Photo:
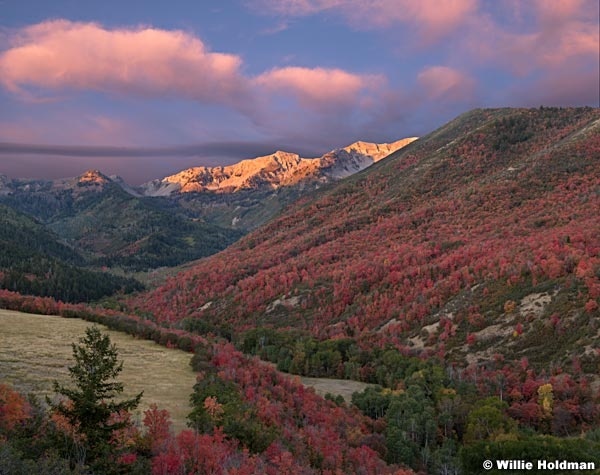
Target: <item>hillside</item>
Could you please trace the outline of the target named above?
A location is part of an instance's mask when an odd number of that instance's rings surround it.
[[[141,289],[142,285],[134,280],[116,276],[106,272],[95,272],[82,268],[86,263],[84,258],[77,252],[60,242],[59,237],[46,229],[38,222],[25,215],[0,204],[0,288],[41,296],[52,296],[60,300],[69,302],[94,300],[120,291],[127,292]]]
[[[484,455],[491,460],[575,460],[594,465],[600,446],[599,258],[600,113],[599,109],[477,110],[462,116],[375,165],[335,185],[330,184],[300,201],[279,217],[218,254],[199,261],[154,290],[110,304],[110,308],[58,304],[48,299],[34,299],[0,290],[0,304],[8,308],[81,317],[170,346],[194,351],[193,366],[198,373],[189,420],[200,436],[185,430],[167,442],[151,461],[178,467],[196,460],[183,447],[202,448],[202,464],[214,460],[210,455],[223,454],[216,468],[233,463],[251,473],[405,473],[406,464],[419,473],[480,474]],[[352,404],[332,395],[322,399],[275,370],[312,377],[334,377],[370,383],[362,393],[352,394]]]
[[[326,184],[335,182],[362,170],[416,139],[405,138],[386,145],[359,141],[348,146],[331,151],[318,158],[302,158],[298,154],[279,151],[267,156],[244,160],[233,165],[222,167],[196,167],[184,170],[174,175],[152,181],[141,186],[138,191],[147,196],[158,197],[175,203],[190,216],[204,220],[219,227],[232,228],[246,233],[257,228],[279,214],[284,209],[299,198],[312,193]]]
[[[141,197],[117,177],[108,177],[97,171],[91,170],[78,177],[51,181],[35,180],[4,180],[4,189],[0,201],[18,211],[33,217],[84,256],[88,265],[126,268],[130,270],[142,270],[164,266],[172,266],[212,254],[224,248],[242,235],[239,231],[224,229],[189,216],[173,202]]]
[[[12,179],[0,175],[0,202],[34,218],[85,257],[86,264],[95,267],[113,267],[128,271],[144,271],[166,266],[176,266],[220,251],[249,231],[268,221],[297,199],[327,183],[358,172],[414,139],[404,139],[388,144],[360,142],[332,151],[320,158],[306,159],[290,153],[278,152],[268,156],[245,160],[235,165],[215,168],[195,167],[166,178],[148,183],[136,190],[117,176],[107,176],[96,170],[90,170],[77,177],[52,180]]]
[[[232,326],[240,330],[263,326],[294,329],[321,339],[351,337],[365,345],[389,343],[407,352],[434,354],[463,365],[500,356],[513,361],[526,357],[536,367],[569,364],[574,357],[586,362],[588,370],[597,364],[598,325],[600,223],[598,219],[600,175],[600,110],[591,108],[571,109],[542,108],[538,110],[514,109],[476,110],[462,116],[312,199],[304,199],[276,220],[254,232],[221,253],[176,276],[161,287],[130,301],[130,308],[154,316],[155,320],[175,324],[185,318],[208,327]]]

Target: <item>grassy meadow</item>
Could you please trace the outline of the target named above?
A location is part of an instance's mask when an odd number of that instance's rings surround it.
[[[30,392],[42,397],[46,395],[53,397],[52,384],[55,379],[64,384],[70,381],[68,367],[74,363],[72,356],[72,343],[77,343],[91,323],[78,319],[36,315],[0,309],[0,382],[8,382],[24,393]],[[110,336],[112,342],[117,345],[119,357],[124,363],[119,380],[124,383],[126,397],[145,391],[138,411],[141,420],[143,411],[152,403],[170,412],[175,430],[185,429],[186,417],[190,411],[189,398],[195,383],[195,375],[189,364],[191,354],[178,350],[165,348],[151,341],[140,340],[123,333],[115,332],[100,325],[102,331]]]
[[[316,393],[324,397],[328,392],[334,396],[341,395],[346,402],[350,402],[354,392],[362,392],[370,385],[366,383],[357,381],[327,378],[299,377],[300,380],[303,385],[314,388]]]

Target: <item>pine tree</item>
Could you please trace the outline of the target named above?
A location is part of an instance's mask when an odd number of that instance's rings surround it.
[[[116,345],[112,344],[108,335],[102,333],[97,326],[86,328],[85,337],[81,338],[78,345],[72,344],[75,363],[69,370],[75,388],[69,388],[54,381],[54,390],[67,399],[57,404],[49,403],[56,412],[66,418],[70,423],[83,436],[83,443],[86,449],[88,462],[105,462],[110,452],[110,439],[114,431],[125,427],[128,422],[120,421],[114,422],[110,420],[112,414],[135,409],[141,400],[142,393],[130,399],[118,401],[114,399],[123,392],[123,384],[115,380],[122,370],[123,362],[119,362]]]

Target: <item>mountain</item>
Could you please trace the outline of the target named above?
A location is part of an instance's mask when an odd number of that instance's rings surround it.
[[[17,179],[0,176],[0,202],[37,219],[67,243],[85,255],[89,265],[115,267],[131,270],[145,270],[165,266],[174,266],[218,252],[250,230],[266,222],[295,200],[324,183],[352,174],[379,160],[414,139],[405,139],[389,144],[375,144],[360,142],[331,152],[318,159],[304,159],[295,154],[283,152],[244,161],[232,166],[211,168],[199,167],[188,169],[170,177],[148,183],[136,190],[118,176],[108,176],[97,170],[90,170],[77,177],[52,180]]]
[[[109,177],[96,170],[90,170],[78,177],[54,180],[3,180],[3,190],[0,194],[0,202],[34,218],[83,255],[88,265],[95,266],[120,267],[131,270],[142,270],[165,266],[173,266],[217,252],[240,237],[240,231],[223,228],[189,216],[173,202],[141,197],[118,177]]]
[[[4,176],[0,180],[0,196],[5,204],[31,215],[43,221],[52,219],[61,216],[75,213],[104,192],[111,188],[115,188],[115,184],[112,179],[96,170],[89,170],[80,176],[53,180],[29,179],[10,179]]]
[[[383,143],[381,144],[358,141],[346,147],[329,152],[320,158],[319,163],[319,167],[321,176],[331,180],[336,180],[344,178],[360,171],[388,156],[394,152],[404,147],[417,139],[417,137],[410,137],[391,143]]]
[[[179,434],[176,442],[160,439],[169,452],[157,454],[153,462],[239,468],[249,473],[410,473],[405,464],[419,473],[478,473],[494,461],[538,461],[551,467],[593,468],[600,449],[600,351],[600,110],[591,108],[479,109],[461,116],[387,158],[339,182],[305,187],[309,192],[274,219],[220,253],[198,261],[157,288],[117,302],[128,313],[67,306],[66,315],[80,315],[167,345],[195,351],[192,365],[199,374],[192,398],[191,432]],[[243,350],[275,364],[278,370],[305,376],[354,379],[372,384],[352,397],[352,404],[328,393],[323,399]],[[256,196],[253,189],[231,193],[175,193],[178,199],[152,198],[152,202],[174,207],[194,204],[183,197]],[[30,305],[32,299],[3,294],[3,301]],[[295,186],[259,192],[274,197]],[[341,388],[345,382],[328,380],[327,388]]]
[[[598,354],[592,349],[600,343],[599,311],[600,287],[600,194],[600,110],[592,108],[480,109],[463,115],[363,171],[296,203],[280,216],[222,252],[204,260],[168,281],[165,285],[129,301],[131,310],[153,313],[158,321],[169,322],[185,321],[202,328],[235,328],[239,332],[263,326],[293,330],[319,339],[352,338],[365,347],[391,345],[409,353],[434,354],[460,364],[486,362],[497,356],[511,362],[524,358],[537,367],[569,364],[576,357],[588,370],[598,364]]]
[[[244,160],[234,165],[223,167],[194,167],[160,180],[155,180],[145,184],[139,189],[140,193],[150,196],[167,198],[175,202],[191,216],[221,227],[234,229],[246,233],[257,228],[279,214],[285,208],[301,197],[359,171],[380,160],[399,148],[415,140],[415,138],[407,138],[388,144],[377,144],[359,141],[346,147],[334,150],[318,158],[302,158],[297,154],[279,151],[267,156]]]
[[[175,193],[208,192],[230,193],[242,190],[277,189],[281,187],[296,185],[309,179],[325,182],[346,177],[369,166],[411,142],[417,138],[407,138],[388,144],[378,144],[359,141],[346,147],[334,150],[318,158],[301,158],[298,154],[281,151],[266,156],[245,160],[230,166],[212,167],[196,167],[187,169],[173,175],[146,183],[139,188],[145,196],[169,196]]]
[[[142,285],[133,279],[124,278],[105,272],[95,272],[82,268],[85,264],[85,259],[73,249],[60,242],[60,238],[35,220],[6,206],[0,204],[0,278],[0,288],[41,296],[50,296],[66,302],[90,301],[119,292],[129,292],[143,289]]]

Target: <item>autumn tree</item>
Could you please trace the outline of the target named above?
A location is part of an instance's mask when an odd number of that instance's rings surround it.
[[[97,326],[86,328],[85,336],[81,338],[78,345],[72,344],[75,363],[69,370],[74,387],[64,386],[55,381],[53,390],[66,398],[57,404],[48,401],[54,411],[65,418],[83,437],[83,444],[87,452],[86,458],[91,462],[106,463],[110,460],[110,440],[115,431],[125,428],[129,422],[127,418],[111,418],[111,415],[134,409],[138,406],[143,393],[141,393],[130,399],[117,401],[116,399],[124,390],[123,384],[115,380],[122,370],[123,362],[119,362],[116,345],[112,344],[108,335],[102,333]]]

